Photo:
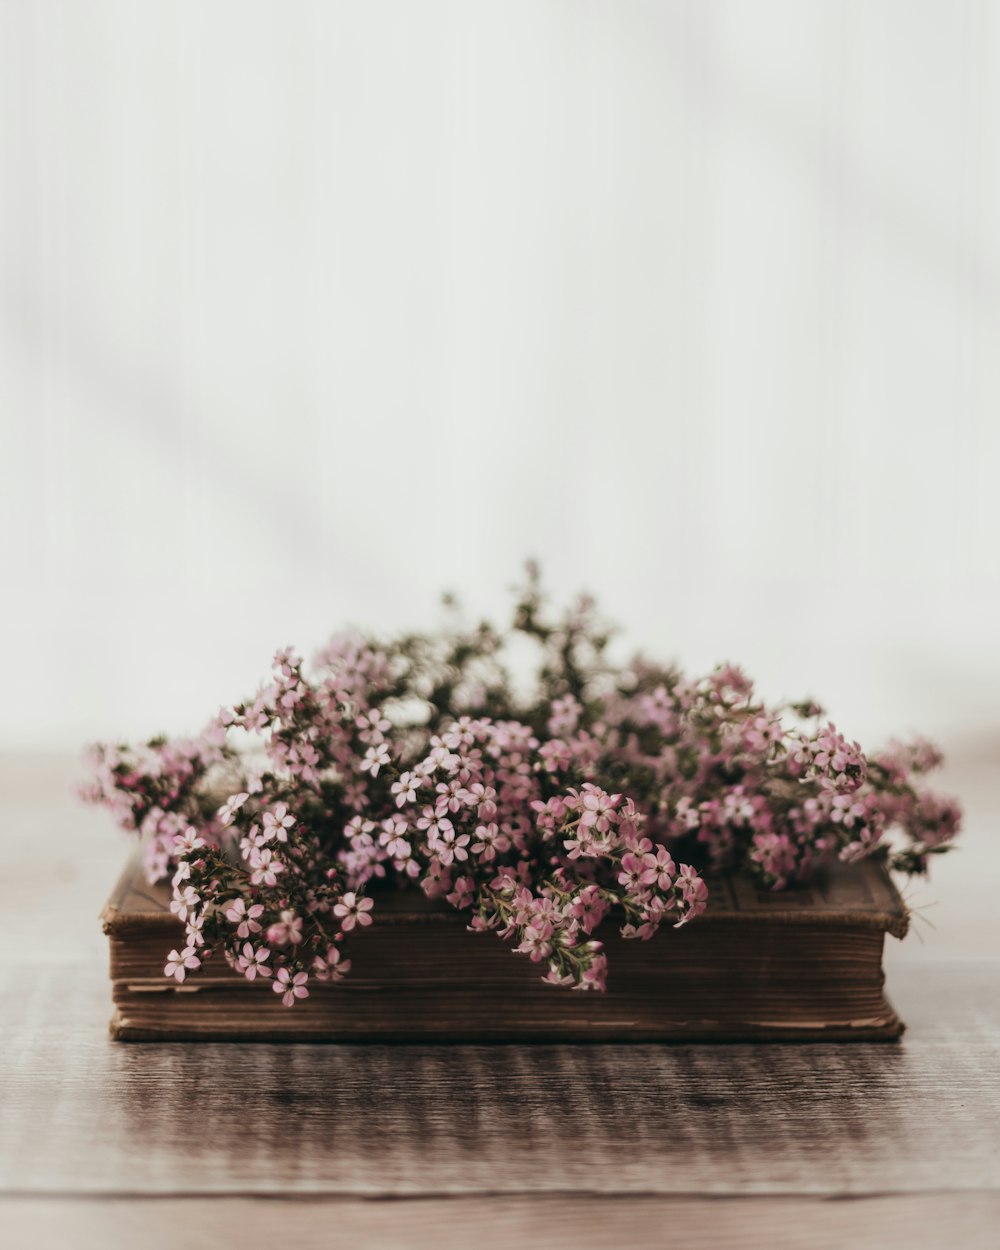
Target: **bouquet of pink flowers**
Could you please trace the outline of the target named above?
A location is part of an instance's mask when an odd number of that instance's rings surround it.
[[[703,912],[710,888],[701,874],[741,868],[774,890],[804,879],[823,860],[874,856],[907,873],[925,873],[930,856],[947,850],[959,828],[959,807],[913,782],[941,761],[936,749],[922,742],[867,756],[810,702],[767,706],[738,667],[724,666],[698,681],[639,657],[623,668],[607,660],[609,636],[586,598],[557,619],[545,616],[536,572],[532,568],[508,631],[487,625],[379,642],[352,634],[335,637],[308,671],[289,649],[276,653],[272,678],[253,699],[222,710],[199,738],[94,748],[95,780],[84,797],[108,805],[124,827],[142,834],[149,881],[172,878],[174,911],[186,929],[185,945],[169,953],[165,973],[181,981],[217,952],[248,979],[269,978],[287,1006],[307,997],[309,980],[338,981],[349,971],[348,935],[374,923],[380,891],[413,886],[465,913],[473,930],[492,930],[545,969],[546,982],[581,989],[604,989],[607,960],[593,931],[607,915],[616,919],[625,938],[649,939],[661,925],[682,926]],[[540,660],[531,690],[518,694],[505,661],[515,634],[534,640]]]

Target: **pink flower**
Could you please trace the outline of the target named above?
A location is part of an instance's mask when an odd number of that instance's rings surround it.
[[[842,862],[855,862],[872,854],[879,844],[881,832],[865,828],[860,831],[858,838],[844,846],[840,851],[839,858]]]
[[[203,931],[204,919],[204,914],[189,913],[185,925],[185,929],[188,946],[199,947],[205,945],[205,940]]]
[[[499,854],[510,848],[510,840],[505,834],[500,832],[498,825],[494,821],[484,825],[478,825],[475,830],[476,841],[471,845],[471,850],[487,862],[491,861]]]
[[[673,883],[673,876],[675,872],[675,862],[665,847],[659,846],[655,854],[649,853],[642,856],[642,864],[643,868],[640,878],[642,884],[654,886],[661,890],[668,891]]]
[[[191,910],[197,907],[200,901],[200,897],[193,887],[187,886],[175,891],[174,897],[170,904],[170,910],[177,915],[180,920],[184,921]]]
[[[834,795],[831,805],[830,820],[836,823],[843,823],[845,827],[852,828],[858,821],[863,820],[866,814],[866,809],[864,803],[856,798],[856,790],[846,793]]]
[[[435,809],[438,815],[442,816],[447,813],[456,814],[463,808],[463,800],[461,796],[465,793],[460,781],[455,777],[446,782],[440,782],[435,786],[438,797],[435,801]]]
[[[285,647],[276,651],[272,662],[273,666],[284,679],[289,680],[294,676],[301,664],[301,660],[296,657],[293,648]]]
[[[231,902],[224,913],[227,920],[237,925],[237,937],[244,938],[261,931],[261,926],[258,922],[258,918],[263,914],[264,908],[262,904],[253,904],[248,908],[244,899],[240,897]]]
[[[617,876],[618,882],[625,887],[628,892],[637,891],[641,886],[646,869],[644,859],[630,852],[623,856],[621,862],[621,870]]]
[[[403,772],[397,781],[392,784],[390,789],[395,798],[396,805],[400,808],[411,802],[415,801],[421,778],[411,772]]]
[[[589,965],[582,970],[579,983],[573,988],[584,991],[591,990],[602,991],[606,990],[607,964],[607,957],[603,954],[596,954]],[[601,943],[593,943],[592,945],[599,948]]]
[[[579,702],[571,694],[564,697],[553,700],[547,727],[551,735],[555,738],[565,735],[572,735],[576,730],[580,715],[583,710]]]
[[[568,973],[565,974],[561,972],[557,961],[551,962],[545,975],[542,979],[545,983],[561,987],[570,987],[575,985],[574,977]]]
[[[356,925],[363,927],[372,925],[372,918],[370,914],[374,904],[372,899],[366,897],[358,899],[354,892],[346,892],[338,903],[334,905],[333,912],[340,920],[341,928],[346,932],[354,929]]]
[[[294,817],[288,814],[287,803],[279,802],[272,811],[266,811],[263,815],[263,827],[262,832],[265,840],[275,840],[285,843],[288,839],[288,832],[295,824]]]
[[[273,886],[277,883],[277,875],[285,871],[285,865],[274,858],[273,853],[267,848],[255,848],[251,849],[249,861],[252,869],[251,878],[251,884]]]
[[[676,885],[680,891],[687,912],[677,924],[683,924],[699,915],[704,911],[708,898],[708,886],[697,874],[693,867],[681,864],[679,868]]]
[[[468,846],[471,839],[469,833],[458,834],[451,820],[439,817],[429,831],[428,848],[433,851],[442,864],[449,865],[456,860],[463,861],[468,859]]]
[[[474,898],[474,880],[467,876],[460,876],[455,881],[453,891],[447,895],[447,901],[457,909],[462,910],[471,906]]]
[[[600,923],[608,912],[610,906],[601,896],[600,889],[595,885],[591,884],[582,887],[570,907],[570,915],[579,922],[581,928],[588,933],[592,932]]]
[[[372,777],[377,777],[381,768],[390,764],[391,758],[387,747],[384,742],[379,742],[368,748],[360,766],[362,772],[369,772]]]
[[[344,835],[353,845],[357,845],[360,838],[370,844],[370,836],[376,828],[375,822],[364,818],[360,815],[355,815],[347,824],[344,829]],[[390,820],[398,819],[394,816]],[[405,820],[403,823],[405,828]]]
[[[497,810],[496,800],[497,793],[494,787],[486,785],[481,782],[475,782],[462,792],[460,797],[468,807],[475,807],[478,818],[482,821],[487,821],[496,816]]]
[[[610,795],[588,783],[583,788],[581,826],[592,827],[599,832],[607,832],[616,818],[614,810],[620,802],[622,796],[618,794]]]
[[[201,966],[201,962],[196,953],[195,948],[189,945],[180,952],[172,949],[168,954],[164,972],[167,977],[172,977],[180,983],[184,981],[188,970],[195,970]]]
[[[175,855],[184,855],[206,846],[205,842],[193,827],[189,826],[184,830],[175,835],[174,842]]]
[[[379,835],[379,844],[385,848],[387,854],[397,860],[404,860],[410,857],[411,847],[406,836],[408,829],[407,823],[401,816],[394,814],[382,822],[382,831]]]
[[[221,824],[227,826],[231,824],[234,818],[236,812],[248,799],[250,795],[246,792],[241,792],[229,797],[224,805],[218,809],[217,816]]]
[[[285,966],[278,970],[273,986],[274,992],[282,995],[282,1002],[287,1007],[293,1006],[296,1000],[309,997],[309,991],[305,988],[308,978],[308,974],[304,970],[292,975]]]
[[[305,781],[314,781],[318,780],[317,766],[321,759],[320,753],[309,743],[300,743],[290,749],[287,762],[290,770]]]
[[[308,979],[339,980],[348,966],[337,950],[344,935],[373,923],[372,880],[419,888],[470,914],[462,922],[511,940],[556,983],[600,990],[605,980],[605,954],[590,938],[614,911],[616,928],[627,937],[647,938],[666,923],[685,923],[705,909],[709,891],[693,865],[675,866],[672,851],[688,847],[706,869],[741,868],[769,889],[800,880],[823,861],[878,852],[890,866],[919,873],[956,835],[961,814],[954,804],[919,787],[917,775],[940,761],[926,743],[866,756],[809,701],[771,706],[731,665],[697,680],[637,656],[625,669],[611,663],[591,604],[554,617],[532,587],[515,612],[516,628],[543,639],[541,666],[529,713],[504,671],[505,635],[490,628],[451,630],[439,637],[405,636],[379,646],[355,634],[341,636],[325,648],[308,674],[290,649],[276,654],[274,671],[253,697],[218,715],[197,739],[153,739],[136,747],[98,747],[89,794],[141,839],[147,878],[172,882],[172,913],[183,921],[185,936],[169,961],[168,975],[180,980],[215,951],[252,979],[273,975],[268,957],[287,968],[278,993],[294,1002]]]
[[[690,797],[684,796],[678,800],[675,809],[675,817],[684,829],[690,830],[698,828],[701,822],[701,816],[697,807],[693,805]]]
[[[452,821],[443,814],[439,815],[430,807],[425,807],[416,822],[416,827],[427,832],[429,839],[445,831],[455,831]]]
[[[271,946],[302,943],[303,938],[303,921],[293,910],[283,910],[280,914],[280,920],[270,925],[267,930],[266,938]]]
[[[528,925],[523,931],[521,944],[514,948],[518,953],[527,953],[533,962],[539,962],[552,954],[553,947],[552,936],[554,931],[552,924],[545,921],[541,921],[534,924]]]
[[[271,977],[272,973],[271,968],[265,964],[270,955],[270,950],[264,947],[255,949],[250,942],[246,942],[236,960],[236,967],[247,979],[252,981],[259,975],[263,978]]]
[[[351,968],[351,960],[342,958],[341,952],[336,945],[330,945],[327,950],[325,958],[321,956],[315,956],[312,966],[312,974],[318,981],[329,981],[335,983],[341,981]]]
[[[383,734],[391,730],[391,721],[385,717],[380,708],[374,708],[357,718],[355,723],[360,732],[359,736],[365,741],[380,740]]]

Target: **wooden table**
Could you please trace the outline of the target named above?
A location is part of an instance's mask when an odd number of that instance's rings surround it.
[[[978,1248],[1000,1246],[1000,925],[996,918],[1000,847],[994,826],[998,805],[991,760],[968,760],[945,780],[969,808],[965,850],[940,863],[931,885],[910,890],[918,931],[888,952],[889,993],[910,1029],[900,1045],[406,1047],[113,1044],[105,1033],[110,1006],[98,912],[124,855],[123,841],[104,815],[73,802],[74,762],[56,757],[0,759],[0,905],[8,954],[0,980],[0,1246],[73,1248],[269,1246],[558,1248],[696,1246]]]

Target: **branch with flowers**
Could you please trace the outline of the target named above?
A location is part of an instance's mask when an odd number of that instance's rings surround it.
[[[172,879],[172,910],[184,926],[184,945],[168,953],[164,973],[180,982],[217,955],[249,980],[266,979],[288,1007],[309,996],[310,981],[339,982],[349,971],[348,942],[378,916],[377,900],[387,889],[416,888],[467,915],[470,929],[492,931],[540,966],[548,983],[583,990],[605,988],[608,962],[594,931],[609,916],[627,938],[647,940],[664,924],[678,928],[703,912],[709,893],[702,874],[741,868],[772,890],[805,880],[823,861],[874,857],[906,873],[925,873],[931,857],[947,850],[959,830],[958,805],[924,788],[917,780],[941,761],[925,741],[865,756],[811,701],[768,706],[739,668],[724,665],[700,680],[638,657],[625,666],[608,659],[609,633],[586,598],[558,617],[548,616],[536,572],[531,566],[510,627],[502,633],[489,624],[380,641],[351,634],[336,636],[308,671],[289,649],[276,653],[272,677],[252,699],[222,710],[199,737],[93,748],[94,779],[84,797],[108,805],[124,828],[142,835],[148,879]],[[513,637],[532,639],[538,654],[537,672],[527,694],[517,694],[507,658]]]

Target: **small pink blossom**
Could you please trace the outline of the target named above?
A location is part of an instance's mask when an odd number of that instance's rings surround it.
[[[402,816],[394,814],[382,822],[382,831],[379,835],[379,844],[385,848],[387,854],[395,859],[407,859],[411,853],[411,848],[407,837],[408,827]],[[373,830],[375,825],[370,825]]]
[[[395,797],[396,805],[401,808],[407,804],[415,801],[421,778],[412,772],[403,772],[397,781],[391,785],[390,790]]]
[[[330,945],[327,949],[325,957],[317,955],[314,959],[312,967],[312,974],[318,980],[331,982],[335,983],[341,981],[351,968],[351,960],[342,958],[340,949],[335,945]]]
[[[229,826],[232,822],[236,813],[249,798],[249,793],[245,792],[240,792],[229,797],[224,805],[218,809],[217,817],[222,825]]]
[[[597,927],[607,914],[611,905],[602,897],[598,887],[592,884],[583,886],[578,893],[571,906],[570,913],[577,920],[584,931],[590,933]]]
[[[659,846],[655,853],[647,853],[642,856],[642,868],[640,880],[643,885],[654,886],[659,889],[665,891],[670,889],[676,869],[675,862],[665,847]]]
[[[253,904],[248,907],[242,896],[231,901],[224,913],[226,918],[231,923],[237,925],[237,937],[246,938],[261,931],[261,926],[257,919],[263,914],[264,908],[262,904]]]
[[[182,831],[176,834],[174,840],[174,850],[176,855],[186,855],[196,850],[206,846],[206,842],[193,827],[189,826]]]
[[[200,904],[200,897],[193,887],[189,885],[175,891],[174,897],[170,904],[170,909],[182,921],[186,920],[190,912]]]
[[[187,971],[197,969],[202,965],[194,947],[187,945],[179,952],[175,949],[169,952],[164,970],[165,976],[174,978],[181,984],[185,979]]]
[[[372,924],[372,918],[370,913],[374,905],[372,898],[363,897],[359,899],[354,892],[347,892],[333,908],[333,914],[339,918],[341,927],[345,932],[350,931],[357,926],[365,927]]]
[[[361,771],[370,773],[372,777],[377,777],[381,768],[390,764],[391,758],[385,742],[378,742],[367,749],[360,765]]]
[[[542,921],[531,925],[524,930],[521,943],[514,948],[517,952],[528,954],[533,962],[539,962],[551,955],[553,948],[552,936],[554,931],[551,923]]]
[[[510,840],[507,835],[501,832],[495,821],[484,825],[478,825],[475,830],[476,841],[471,845],[471,850],[487,862],[495,859],[496,855],[510,849]]]
[[[288,841],[288,832],[295,826],[295,818],[288,813],[287,804],[279,801],[271,811],[265,811],[262,820],[262,834],[266,841],[274,840],[284,843]]]
[[[620,870],[617,876],[618,882],[624,886],[627,891],[635,891],[641,887],[646,869],[644,858],[628,852],[622,857]]]
[[[202,947],[205,943],[203,928],[205,918],[203,913],[189,913],[185,925],[187,944],[194,947]]]
[[[579,982],[574,988],[580,990],[604,991],[606,987],[607,969],[607,957],[603,954],[596,954],[588,966],[583,969]],[[592,944],[599,947],[599,942]]]
[[[253,847],[251,851],[249,861],[252,869],[251,878],[251,884],[272,886],[276,884],[278,875],[285,871],[285,865],[280,861],[276,859],[270,849]]]
[[[584,787],[582,798],[582,812],[580,822],[584,827],[592,827],[599,833],[607,832],[616,818],[615,810],[621,799],[621,794],[610,795],[589,784]]]
[[[472,878],[467,876],[461,876],[455,879],[453,891],[447,895],[447,901],[458,910],[462,910],[471,906],[474,899],[474,882]]]
[[[355,722],[363,741],[381,740],[383,734],[387,733],[391,728],[391,722],[382,712],[380,708],[375,708],[358,717]]]
[[[280,920],[269,925],[266,934],[266,939],[271,946],[277,946],[302,943],[303,937],[303,920],[294,911],[285,909],[280,914]]]
[[[282,995],[282,1002],[287,1007],[293,1006],[296,1000],[309,997],[309,992],[306,988],[308,974],[303,971],[292,974],[285,966],[278,970],[273,986],[274,992]]]
[[[245,942],[236,960],[236,968],[249,980],[254,980],[258,975],[264,978],[271,977],[272,969],[266,964],[271,952],[267,947],[254,948],[251,943]]]

